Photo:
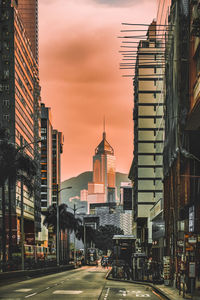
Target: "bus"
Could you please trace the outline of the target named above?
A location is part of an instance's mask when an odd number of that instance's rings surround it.
[[[86,264],[89,265],[97,265],[98,263],[98,250],[95,248],[88,248],[86,252]]]

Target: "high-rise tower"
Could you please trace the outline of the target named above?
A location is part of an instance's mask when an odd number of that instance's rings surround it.
[[[88,203],[96,203],[115,202],[115,172],[116,172],[114,151],[113,149],[106,139],[106,133],[104,130],[102,140],[95,150],[95,154],[93,157],[93,181],[90,183],[88,183]]]
[[[33,27],[35,34],[31,34],[28,28],[29,19],[24,17],[31,9],[22,8],[21,4],[24,2],[35,5],[35,16],[37,9],[37,3],[35,0],[29,1],[4,0],[0,2],[0,39],[1,43],[0,60],[0,68],[1,72],[0,81],[0,127],[6,128],[10,136],[10,142],[23,148],[24,152],[38,163],[38,173],[35,179],[35,192],[33,197],[30,197],[25,189],[21,196],[21,186],[19,181],[13,188],[11,198],[12,205],[13,233],[13,244],[20,244],[20,240],[21,198],[23,195],[24,211],[24,219],[25,243],[34,243],[41,226],[41,217],[40,208],[41,204],[40,191],[40,148],[38,142],[40,139],[40,91],[36,50],[37,46],[37,39],[36,35],[37,29],[37,22],[32,22],[32,16],[30,20],[31,27]],[[8,200],[6,195],[6,202]]]
[[[26,32],[31,45],[31,49],[36,60],[38,63],[38,0],[18,0],[18,6],[17,8],[24,26]]]

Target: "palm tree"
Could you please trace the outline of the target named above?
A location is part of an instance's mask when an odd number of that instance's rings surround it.
[[[98,231],[90,226],[85,226],[85,231],[86,241],[84,241],[84,226],[82,225],[80,225],[77,232],[76,236],[79,240],[81,239],[84,243],[85,244],[90,245],[91,243],[95,243],[95,237],[97,232]]]
[[[64,203],[59,205],[59,226],[60,230],[63,230],[68,229],[71,233],[74,229],[75,232],[77,232],[80,225],[81,224],[81,220],[79,218],[75,218],[73,213],[69,212],[67,209],[68,206]],[[47,210],[47,211],[41,213],[45,216],[45,218],[43,223],[47,228],[51,227],[52,228],[54,233],[56,233],[57,221],[57,206],[58,205],[54,204],[50,206],[49,206]]]
[[[6,207],[5,202],[5,191],[6,173],[6,165],[5,165],[1,151],[0,152],[0,186],[2,190],[2,244],[3,262],[3,268],[2,266],[3,271],[5,270],[6,258],[6,230],[5,219],[6,221],[5,214]],[[6,134],[6,130],[4,128],[0,128],[0,139],[1,143],[4,142],[7,136]]]
[[[4,136],[4,131],[2,128],[0,131],[0,171],[0,185],[2,188],[2,219],[3,223],[2,230],[2,240],[3,260],[3,264],[5,269],[6,259],[6,242],[5,219],[5,185],[8,181],[8,185],[9,193],[8,191],[9,199],[8,208],[9,214],[9,260],[12,260],[12,209],[11,192],[11,188],[15,186],[16,182],[21,181],[21,226],[23,226],[23,186],[27,186],[26,187],[31,197],[33,192],[34,186],[33,184],[37,169],[36,163],[27,155],[23,151],[23,147],[17,147],[9,142],[8,137]]]
[[[68,206],[64,203],[59,205],[59,228],[61,233],[61,231],[65,232],[66,230],[70,232],[74,231],[75,235],[77,235],[79,231],[79,227],[81,226],[81,222],[82,222],[80,218],[75,218],[74,214],[70,212],[67,210]],[[58,205],[54,204],[50,206],[49,206],[47,210],[47,211],[41,213],[45,216],[45,218],[43,224],[48,228],[52,228],[54,234],[56,234],[57,230],[57,206]]]

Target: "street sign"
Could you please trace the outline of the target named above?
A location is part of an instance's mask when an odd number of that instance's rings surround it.
[[[189,278],[195,278],[195,262],[190,262],[189,265]]]

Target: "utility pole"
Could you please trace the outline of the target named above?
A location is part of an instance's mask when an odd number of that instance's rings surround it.
[[[25,266],[24,261],[24,257],[25,253],[24,248],[24,209],[23,192],[24,187],[23,184],[23,180],[21,180],[21,259],[22,269],[23,271]],[[23,140],[21,135],[20,138],[20,148],[19,148],[22,153],[23,150]]]
[[[74,263],[76,267],[76,247],[75,242],[76,244],[75,230],[74,231]],[[75,218],[75,214],[77,209],[76,208],[76,204],[74,204],[73,213],[74,211],[74,220]]]
[[[84,262],[86,265],[86,231],[85,220],[83,216],[84,233]]]
[[[57,266],[61,265],[60,264],[60,235],[59,220],[59,195],[58,184],[56,184],[56,191],[57,207],[56,205],[57,216],[56,221],[57,219],[56,234],[56,252]]]

